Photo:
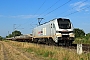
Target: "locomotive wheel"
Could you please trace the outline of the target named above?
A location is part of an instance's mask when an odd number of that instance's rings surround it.
[[[66,47],[71,46],[72,42],[70,41],[66,41],[65,44],[65,46],[68,46]]]
[[[66,46],[68,47],[69,46],[69,42],[66,42]]]
[[[70,41],[69,43],[70,47],[72,45],[72,41]]]
[[[50,38],[51,39],[46,39],[46,45],[53,45],[54,44],[52,39]]]
[[[46,45],[49,45],[49,42],[47,38],[46,41]]]
[[[59,43],[54,43],[55,46],[59,46]]]
[[[33,42],[36,43],[38,42],[38,39],[33,39]]]
[[[55,43],[51,37],[49,40],[49,45],[55,45]]]
[[[52,45],[52,39],[49,39],[49,45]]]

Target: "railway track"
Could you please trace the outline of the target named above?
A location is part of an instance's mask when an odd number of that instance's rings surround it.
[[[83,44],[83,49],[82,47],[83,51],[90,52],[90,44]]]
[[[90,52],[90,44],[82,44],[82,50],[83,50],[83,52]],[[58,47],[68,48],[68,49],[74,49],[77,50],[77,44],[73,44],[71,46],[66,46],[66,45],[60,45]],[[39,45],[47,45],[45,43],[35,43],[35,44],[39,44]],[[54,45],[51,44],[51,45],[48,46],[54,46]],[[25,41],[25,42],[28,42],[28,41]],[[32,43],[32,42],[29,42],[29,43]],[[56,45],[55,46],[56,46]]]
[[[90,52],[90,44],[82,44],[82,49],[84,53],[86,53]],[[58,46],[59,47],[63,47],[64,48],[77,50],[77,44],[72,44],[71,46],[61,45]],[[47,44],[42,44],[45,45]],[[51,46],[53,45],[48,45]],[[40,43],[39,45],[41,45]],[[57,46],[56,46],[56,47],[57,47]]]
[[[90,52],[90,45],[88,44],[82,44],[82,49],[84,53],[86,53]],[[77,44],[73,44],[70,46],[62,46],[62,47],[70,49],[74,49],[77,50]]]
[[[82,50],[85,52],[90,52],[90,44],[82,44]],[[71,46],[67,46],[63,45],[64,46],[60,45],[58,45],[65,48],[74,49],[76,50],[77,48],[77,44],[72,44]],[[31,41],[25,40],[26,41],[19,40],[21,41],[17,40],[19,42],[27,42],[32,43]],[[42,43],[37,43],[40,44],[44,44]],[[52,46],[52,45],[53,44],[49,45]],[[37,44],[36,42],[35,44]],[[44,45],[46,45],[45,43]]]
[[[54,45],[57,47],[63,47],[64,48],[77,50],[77,44],[72,44],[71,46],[61,45],[58,46]],[[90,52],[90,44],[82,44],[82,49],[84,53],[86,53]],[[41,43],[41,44],[38,45],[44,45],[48,46],[46,44]],[[48,45],[51,46],[55,46],[53,45]],[[30,43],[31,43],[31,42],[30,41]],[[35,44],[36,44],[36,43],[35,42]]]

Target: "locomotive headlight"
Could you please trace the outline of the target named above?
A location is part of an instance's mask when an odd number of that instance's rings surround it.
[[[69,33],[69,37],[74,37],[74,33]]]
[[[56,33],[57,38],[58,37],[62,37],[62,34],[60,33]]]

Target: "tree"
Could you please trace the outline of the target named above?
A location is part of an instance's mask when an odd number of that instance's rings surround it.
[[[90,33],[87,33],[86,36],[90,37]]]
[[[22,35],[21,32],[16,30],[17,31],[12,32],[12,36],[18,36]]]
[[[18,36],[22,35],[21,32],[16,30],[17,31],[13,31],[11,35],[10,33],[8,36],[5,37],[8,38]]]
[[[90,37],[90,33],[87,33],[86,36],[87,41]]]
[[[2,40],[3,39],[0,35],[0,40]]]
[[[8,37],[13,37],[12,34],[9,34]]]
[[[78,37],[84,37],[85,36],[85,32],[82,30],[78,28],[75,28],[74,31],[76,39]]]

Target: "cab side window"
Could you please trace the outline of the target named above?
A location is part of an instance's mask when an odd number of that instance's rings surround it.
[[[53,28],[55,28],[55,24],[53,24]]]

